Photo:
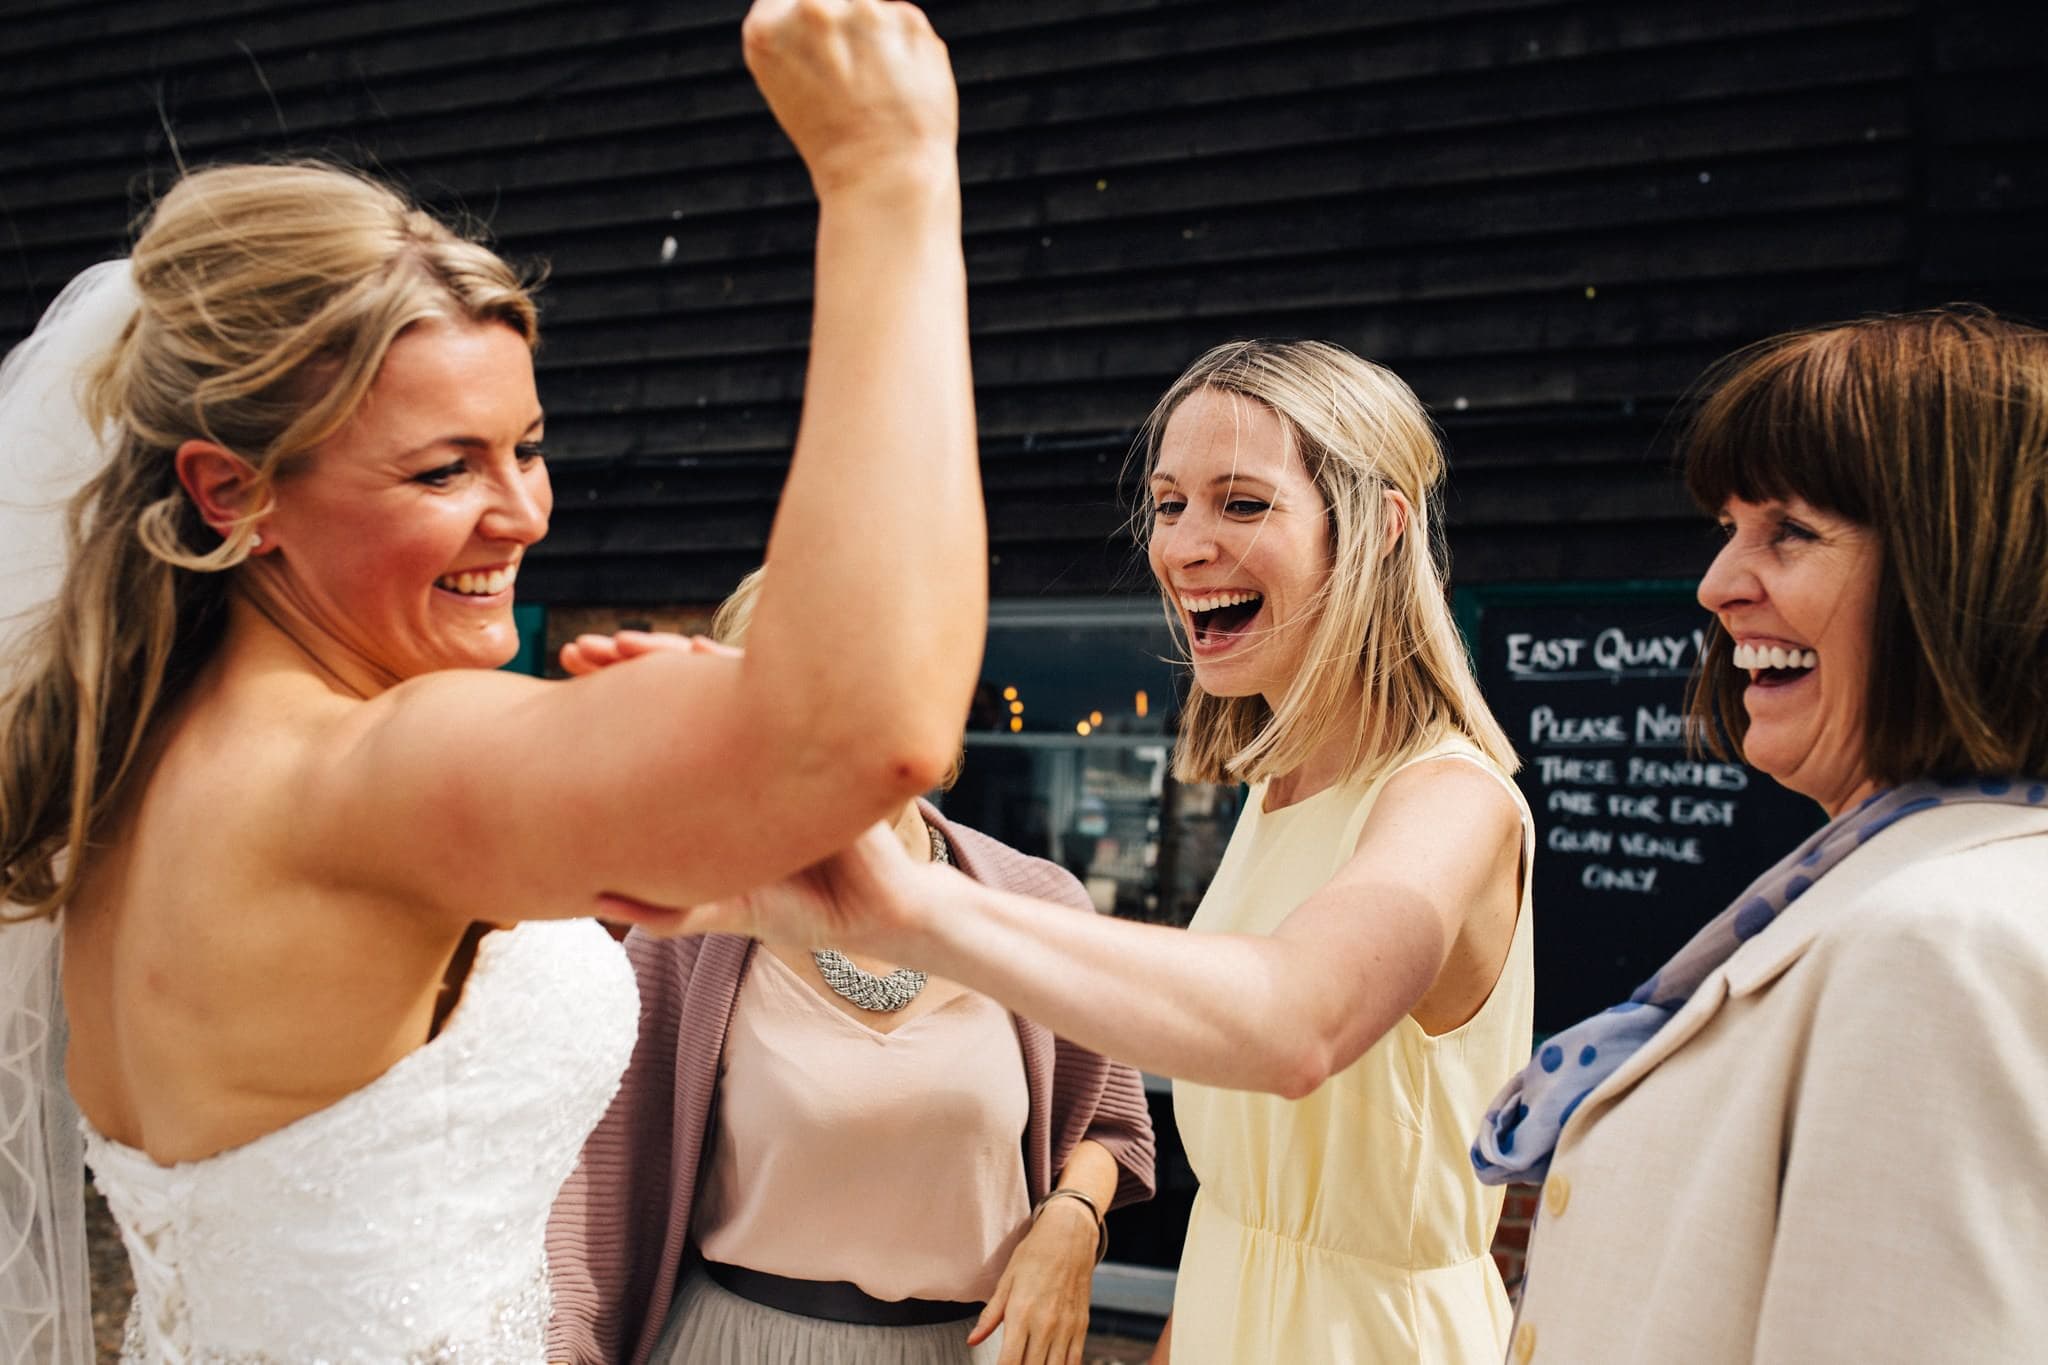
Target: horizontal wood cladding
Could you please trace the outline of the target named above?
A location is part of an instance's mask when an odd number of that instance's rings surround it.
[[[1932,9],[1926,22],[1929,47],[1917,93],[1925,133],[1921,141],[1924,209],[1914,303],[1936,303],[1956,299],[1982,299],[2048,323],[2048,259],[2042,248],[2048,217],[2048,163],[2042,134],[2048,100],[2048,5],[2009,3]]]
[[[1169,88],[1149,107],[1109,119],[1018,126],[964,141],[970,233],[1398,190],[1481,180],[1522,179],[1685,158],[1726,159],[1780,149],[1896,140],[1905,130],[1905,101],[1884,79],[1898,76],[1906,56],[1888,36],[1851,33],[1797,64],[1741,63],[1748,79],[1685,83],[1625,58],[1579,71],[1573,61],[1513,73],[1504,90],[1481,77],[1459,76],[1434,99],[1348,87],[1190,108]],[[410,144],[399,129],[379,140],[380,158],[423,190],[486,210],[500,235],[577,238],[625,224],[674,225],[679,261],[720,260],[806,250],[812,212],[807,180],[773,126],[751,106],[738,117],[697,127],[679,141],[675,125],[628,136],[613,130],[592,144],[545,134],[542,142],[465,146],[460,156],[392,155]],[[77,169],[0,168],[19,240],[32,244],[105,228],[98,208],[108,186],[106,168],[69,162]],[[1624,137],[1597,116],[1633,117],[1648,108],[1657,112],[1655,125]],[[189,161],[209,158],[182,118],[164,114]],[[1518,87],[1563,89],[1569,97],[1519,97]],[[153,109],[145,140],[161,140],[162,128]],[[1716,48],[1733,63],[1741,50]]]
[[[1390,365],[1412,384],[1444,425],[1454,473],[1445,506],[1456,570],[1465,579],[1685,575],[1701,563],[1697,523],[1669,471],[1669,413],[1708,362],[1784,327],[1956,297],[2048,314],[2048,132],[2039,7],[1925,0],[1374,0],[937,0],[928,7],[961,77],[966,239],[994,586],[1006,594],[1142,589],[1119,488],[1132,432],[1166,381],[1208,344],[1248,334],[1327,336]],[[547,602],[633,605],[712,600],[760,556],[802,396],[814,212],[806,178],[739,63],[740,0],[674,5],[638,0],[342,0],[15,0],[0,45],[10,78],[0,96],[0,341],[19,336],[72,272],[112,253],[176,164],[312,153],[383,169],[432,204],[485,223],[509,256],[547,262],[541,378],[558,499],[552,537],[532,555],[521,585]]]

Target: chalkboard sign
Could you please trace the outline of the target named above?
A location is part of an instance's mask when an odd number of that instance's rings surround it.
[[[1818,806],[1746,766],[1687,753],[1684,696],[1709,621],[1686,585],[1474,589],[1461,605],[1485,695],[1524,762],[1518,780],[1536,819],[1537,849],[1534,885],[1538,1031],[1553,1031],[1623,999],[1697,929],[1824,818]]]

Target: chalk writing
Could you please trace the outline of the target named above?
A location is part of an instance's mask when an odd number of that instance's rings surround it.
[[[1660,703],[1652,707],[1637,707],[1635,712],[1634,741],[1637,746],[1683,745],[1688,729],[1688,718],[1682,711],[1675,712],[1664,704]]]
[[[1596,816],[1598,812],[1598,798],[1595,793],[1573,789],[1563,789],[1548,791],[1545,796],[1544,809],[1549,812],[1585,816]]]
[[[1678,787],[1701,787],[1717,791],[1740,792],[1748,789],[1750,776],[1747,769],[1735,764],[1688,761],[1670,762],[1630,756],[1627,763],[1627,784],[1633,786]]]
[[[1589,863],[1583,869],[1580,879],[1581,886],[1591,890],[1651,893],[1655,891],[1659,869],[1654,867],[1640,868],[1611,868],[1599,863]]]
[[[1618,714],[1587,716],[1559,716],[1550,706],[1538,706],[1531,714],[1529,725],[1529,740],[1532,744],[1583,745],[1606,745],[1623,746],[1629,742],[1623,716]]]
[[[1566,782],[1585,785],[1615,785],[1617,766],[1613,760],[1569,758],[1555,755],[1544,754],[1537,757],[1537,764],[1541,773],[1541,779],[1546,786],[1556,782]]]
[[[1618,673],[1638,671],[1670,672],[1688,669],[1702,645],[1703,633],[1698,631],[1680,636],[1632,636],[1618,628],[1608,628],[1595,637],[1593,659],[1597,666]]]
[[[1691,746],[1695,729],[1686,704],[1687,679],[1700,662],[1706,619],[1688,594],[1640,595],[1589,590],[1583,598],[1535,598],[1506,593],[1483,606],[1474,646],[1485,696],[1525,760],[1517,779],[1537,819],[1539,851],[1534,864],[1539,1028],[1561,1027],[1624,997],[1753,878],[1818,823],[1810,806],[1739,764]]]
[[[1607,627],[1590,636],[1541,636],[1524,632],[1510,632],[1505,637],[1507,675],[1518,680],[1549,678],[1565,679],[1685,676],[1699,657],[1704,645],[1704,632],[1698,629],[1677,633],[1637,633],[1618,627]]]

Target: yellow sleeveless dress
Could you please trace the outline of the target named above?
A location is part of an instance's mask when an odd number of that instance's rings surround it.
[[[1531,914],[1526,870],[1517,924],[1501,975],[1480,1011],[1457,1030],[1432,1038],[1410,1017],[1303,1100],[1176,1082],[1173,1093],[1179,1130],[1199,1184],[1173,1299],[1173,1365],[1499,1364],[1506,1350],[1512,1313],[1490,1249],[1503,1191],[1478,1184],[1467,1153],[1492,1095],[1530,1054],[1533,995]],[[1400,767],[1452,755],[1478,763],[1499,778],[1522,810],[1524,869],[1533,855],[1533,823],[1514,783],[1463,738],[1449,738],[1384,773],[1325,790],[1279,811],[1264,812],[1264,784],[1254,785],[1219,868],[1190,927],[1195,932],[1269,933],[1349,859],[1381,787]]]

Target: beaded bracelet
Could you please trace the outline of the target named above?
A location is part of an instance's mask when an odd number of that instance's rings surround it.
[[[1101,1264],[1108,1249],[1108,1238],[1105,1219],[1103,1213],[1095,1200],[1083,1191],[1072,1187],[1057,1187],[1041,1199],[1032,1211],[1031,1221],[1034,1226],[1045,1208],[1055,1199],[1064,1197],[1074,1199],[1085,1206],[1095,1221],[1097,1232],[1096,1264]]]

